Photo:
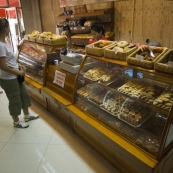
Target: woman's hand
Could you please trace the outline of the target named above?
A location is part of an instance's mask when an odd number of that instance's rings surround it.
[[[26,67],[20,64],[19,65],[19,69],[23,70],[24,74],[26,71]]]
[[[21,68],[18,72],[18,75],[23,76],[26,74],[24,72]]]

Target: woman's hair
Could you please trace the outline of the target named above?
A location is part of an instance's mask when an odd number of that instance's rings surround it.
[[[105,32],[102,24],[98,22],[96,22],[91,25],[91,30],[93,30],[99,33],[102,32],[103,35],[105,35]]]
[[[0,34],[5,28],[6,27],[10,26],[9,25],[9,23],[7,19],[5,18],[0,18]]]

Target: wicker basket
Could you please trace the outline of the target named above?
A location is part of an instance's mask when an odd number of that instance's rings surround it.
[[[36,37],[30,36],[29,37],[29,41],[36,42]]]
[[[154,65],[154,69],[157,71],[165,72],[168,73],[173,74],[173,67],[169,67],[167,64],[169,60],[169,55],[172,54],[173,56],[173,49],[170,50],[168,50]],[[173,61],[173,59],[170,60]]]
[[[36,40],[37,43],[41,43],[44,44],[44,38],[37,37]]]
[[[132,48],[127,52],[117,52],[117,54],[114,54],[116,53],[112,50],[116,45],[117,44],[113,45],[110,47],[105,49],[105,55],[104,53],[105,58],[111,58],[122,61],[126,61],[126,57],[128,56],[137,49],[136,47]]]
[[[141,61],[135,58],[136,53],[137,54],[140,54],[141,52],[141,48],[138,48],[138,49],[126,58],[127,63],[130,64],[142,67],[149,69],[154,69],[154,63],[156,62],[167,52],[168,48],[163,48],[162,52],[152,61],[149,61],[145,60]]]
[[[106,41],[112,43],[108,45],[103,47],[104,48],[100,48],[96,46],[101,42],[105,41],[106,40],[101,40],[99,41],[98,41],[92,44],[88,45],[85,47],[86,51],[87,54],[96,56],[101,57],[105,56],[104,55],[104,53],[105,49],[113,45],[115,45],[115,42],[111,41]]]
[[[56,39],[54,39],[44,38],[44,44],[51,45],[66,45],[66,37],[60,37]]]

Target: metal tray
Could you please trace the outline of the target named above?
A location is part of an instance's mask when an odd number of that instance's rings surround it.
[[[120,115],[125,104],[126,104],[126,102],[130,100],[128,97],[122,105],[120,110],[120,114],[119,113],[118,118],[122,121],[135,128],[139,127],[152,115],[148,115],[139,123],[141,124],[136,125],[136,126],[125,120],[120,117],[122,115]]]
[[[95,80],[94,80],[85,76],[85,75],[84,73],[83,77],[90,80],[95,82],[99,80],[99,78]]]
[[[102,105],[100,105],[100,107],[101,109],[115,117],[118,117],[118,114],[114,115],[116,114],[113,114],[107,110],[102,107]]]

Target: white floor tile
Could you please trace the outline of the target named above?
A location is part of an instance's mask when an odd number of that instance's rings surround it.
[[[8,105],[8,101],[4,100],[6,101],[1,100],[0,103],[0,111]]]
[[[6,143],[0,143],[0,152],[2,150]]]
[[[39,144],[16,144],[18,145],[12,144],[8,144],[1,150],[0,155],[0,172],[3,173],[36,173],[42,158],[45,152],[47,145]]]
[[[77,150],[73,148],[73,145],[49,145],[44,156],[44,158],[39,168],[37,173],[49,173],[47,172],[56,173],[87,173],[89,172],[89,168],[90,156],[89,151],[87,151],[84,147],[80,146],[78,146]]]
[[[34,143],[47,144],[49,143],[54,131],[57,124],[54,120],[50,120],[49,122],[45,122],[42,118],[38,118],[38,119],[31,121],[27,122],[29,123],[29,127],[25,129],[18,129],[11,139],[10,139],[9,143]]]
[[[8,142],[11,137],[12,139],[12,137],[16,131],[16,128],[13,127],[13,123],[12,119],[1,118],[0,121],[0,143],[4,143]]]
[[[60,122],[58,122],[58,124],[51,139],[50,144],[67,144],[71,145],[69,144],[78,145],[85,145],[87,147],[88,145],[83,141],[72,131],[66,127],[65,126],[65,125]]]
[[[0,161],[0,173],[118,173],[110,164],[101,157],[89,146],[82,140],[72,131],[66,127],[63,123],[55,119],[52,115],[39,105],[37,103],[33,102],[32,106],[28,109],[31,112],[40,114],[40,118],[36,120],[28,122],[30,127],[26,129],[18,129],[13,127],[13,122],[8,110],[8,101],[4,93],[0,95]],[[19,115],[20,120],[23,120],[24,116],[22,112],[20,116]]]

